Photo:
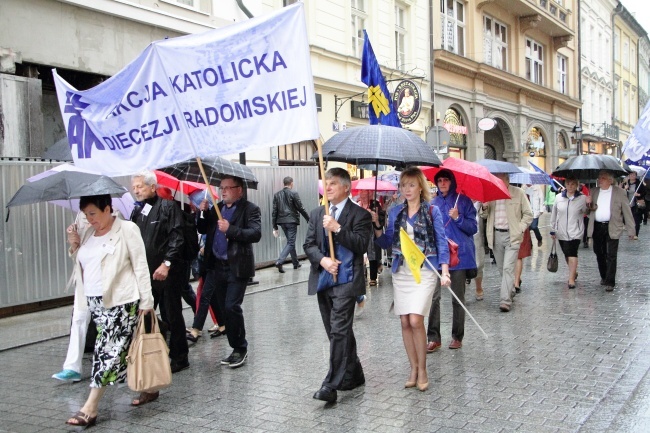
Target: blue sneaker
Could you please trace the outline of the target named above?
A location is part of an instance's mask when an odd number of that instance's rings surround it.
[[[67,382],[78,382],[82,379],[81,378],[80,374],[72,370],[69,370],[65,369],[60,372],[53,375],[52,374],[52,378],[62,381]]]

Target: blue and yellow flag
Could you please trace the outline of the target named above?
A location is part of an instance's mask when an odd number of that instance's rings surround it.
[[[405,261],[418,284],[421,282],[421,277],[420,270],[425,259],[425,257],[423,253],[408,235],[404,228],[400,228],[400,248]]]
[[[361,80],[368,86],[369,116],[370,120],[370,124],[380,124],[388,126],[401,127],[401,124],[397,116],[397,112],[394,106],[383,76],[371,45],[366,31],[364,29],[364,35],[365,39],[362,60]]]

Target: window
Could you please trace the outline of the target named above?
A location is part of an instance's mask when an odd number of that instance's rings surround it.
[[[620,80],[621,79],[617,78],[615,80],[613,92],[614,106],[614,119],[619,120],[620,120],[620,102],[621,104],[620,97]]]
[[[614,34],[614,60],[616,61],[620,61],[620,46],[619,48],[620,40],[620,31],[617,29]]]
[[[567,94],[567,67],[568,59],[564,56],[559,54],[557,55],[558,69],[558,91],[563,94]]]
[[[630,40],[628,36],[625,36],[623,42],[623,50],[622,54],[623,58],[623,67],[627,69],[629,69],[629,62]]]
[[[198,1],[193,0],[176,0],[176,3],[182,4],[187,6],[194,7],[199,6],[194,4],[199,2]]]
[[[442,48],[463,56],[465,55],[464,44],[465,23],[464,10],[464,3],[456,0],[441,0],[441,17],[442,39]]]
[[[540,85],[543,85],[543,46],[531,39],[526,39],[526,79]]]
[[[633,44],[630,50],[630,70],[634,73],[636,73],[636,51],[634,46]]]
[[[285,7],[298,2],[298,0],[283,0],[283,6]]]
[[[503,70],[507,70],[507,31],[505,25],[488,16],[484,16],[484,55],[485,63]]]
[[[623,101],[621,102],[623,105],[623,122],[626,123],[630,123],[630,88],[631,87],[626,84],[624,85],[623,86]]]
[[[397,4],[395,6],[395,37],[396,59],[396,68],[402,70],[403,70],[406,62],[405,48],[406,28],[407,28],[406,21],[406,11],[404,6]]]
[[[596,105],[598,101],[596,97],[596,93],[594,89],[590,89],[590,119],[592,123],[592,127],[595,131],[595,125],[597,125],[598,121],[597,117],[598,117],[597,105]]]
[[[363,52],[364,38],[363,30],[365,26],[365,16],[366,18],[364,0],[351,0],[351,21],[352,43],[352,48],[353,56],[361,58]]]

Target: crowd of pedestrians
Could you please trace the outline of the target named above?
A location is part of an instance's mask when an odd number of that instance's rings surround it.
[[[440,305],[442,286],[453,292],[450,349],[461,349],[465,330],[465,292],[474,280],[476,301],[484,300],[483,276],[486,253],[492,251],[500,277],[499,310],[509,312],[522,283],[522,260],[531,255],[531,230],[540,248],[544,242],[538,219],[546,211],[550,211],[550,238],[560,244],[568,269],[567,288],[576,288],[578,252],[585,235],[591,239],[603,286],[610,292],[615,286],[619,236],[626,231],[631,240],[638,239],[640,226],[647,223],[646,190],[633,173],[618,187],[611,172],[600,171],[595,189],[585,191],[575,178],[567,177],[559,194],[544,191],[543,187],[510,185],[508,173],[495,174],[506,185],[510,198],[481,203],[458,192],[455,172],[441,168],[434,177],[435,195],[419,167],[403,170],[396,193],[381,202],[365,191],[353,200],[349,172],[334,167],[325,174],[324,203],[308,214],[293,187],[293,179],[285,176],[282,189],[274,195],[271,219],[275,236],[281,226],[288,242],[274,263],[280,274],[289,256],[295,270],[301,266],[295,244],[301,214],[309,225],[303,247],[310,265],[308,295],[316,295],[323,325],[330,344],[328,372],[313,398],[327,402],[337,401],[337,391],[354,389],[366,383],[353,329],[355,310],[364,304],[367,287],[375,286],[383,264],[390,268],[394,300],[393,311],[400,319],[404,346],[410,368],[404,387],[428,390],[426,355],[442,347]],[[88,324],[92,319],[97,330],[91,377],[91,393],[83,407],[67,423],[87,427],[97,422],[98,405],[106,386],[123,382],[126,372],[124,357],[130,343],[138,314],[152,313],[157,308],[169,334],[169,357],[173,374],[189,368],[188,343],[200,339],[209,310],[215,319],[213,336],[225,335],[232,350],[219,364],[232,368],[243,367],[249,355],[243,304],[247,284],[255,274],[254,244],[261,240],[261,208],[247,200],[242,179],[228,175],[221,179],[221,201],[212,208],[206,199],[187,214],[178,203],[160,196],[154,172],[142,171],[131,178],[136,205],[128,222],[113,214],[110,196],[83,197],[77,222],[68,228],[68,241],[74,266],[75,302],[68,353],[63,370],[52,377],[73,383],[81,379],[81,360]],[[188,220],[192,227],[189,237],[202,235],[200,257],[200,293],[195,294],[189,284],[192,257],[187,257]],[[426,259],[416,278],[402,253],[404,236],[410,238]],[[182,297],[193,306],[194,317],[191,327],[186,328],[182,314]],[[131,402],[135,407],[156,400],[160,394],[143,392]],[[451,262],[449,243],[457,244],[459,263]]]

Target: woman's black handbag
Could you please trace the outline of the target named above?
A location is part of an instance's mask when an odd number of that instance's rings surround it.
[[[548,259],[547,266],[548,271],[553,273],[557,272],[558,268],[558,257],[556,251],[556,240],[554,239],[550,255]]]

